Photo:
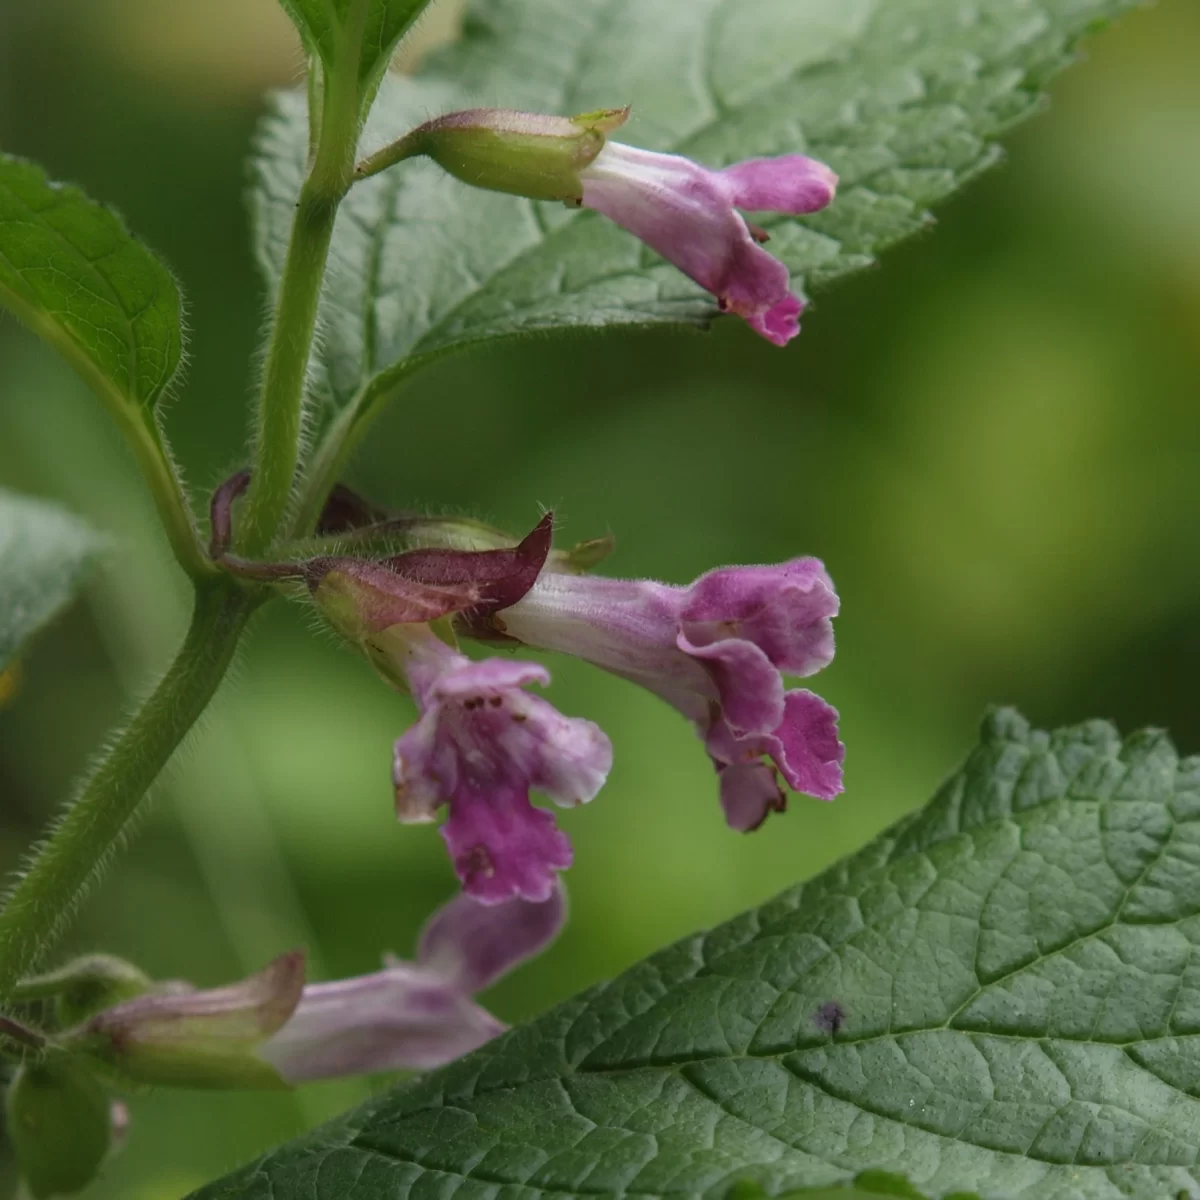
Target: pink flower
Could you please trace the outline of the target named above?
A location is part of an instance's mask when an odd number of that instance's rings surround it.
[[[835,649],[831,622],[839,603],[831,581],[818,560],[802,557],[779,565],[722,568],[702,576],[689,587],[544,572],[523,599],[489,619],[477,632],[498,632],[531,646],[570,653],[645,686],[677,708],[696,726],[719,776],[721,802],[729,825],[742,831],[757,828],[770,813],[787,807],[780,776],[794,789],[828,800],[841,791],[844,748],[838,739],[836,710],[808,689],[785,690],[781,673],[804,676],[816,673],[831,661]]]
[[[372,975],[306,986],[292,1018],[259,1051],[289,1083],[397,1069],[426,1070],[454,1060],[504,1031],[506,1027],[471,998],[523,961],[541,952],[558,934],[566,919],[566,900],[562,887],[555,886],[541,904],[518,900],[499,906],[483,905],[463,893],[437,911],[422,930],[415,963],[395,961]]]
[[[402,642],[406,653],[399,665],[422,712],[420,720],[395,743],[393,775],[398,819],[407,822],[429,822],[443,803],[450,811],[441,831],[466,892],[484,904],[498,904],[517,897],[534,902],[545,901],[553,891],[557,873],[572,862],[571,846],[550,813],[529,803],[530,789],[541,791],[561,805],[574,806],[594,798],[611,768],[612,750],[608,738],[593,722],[563,717],[551,704],[524,691],[529,683],[549,684],[549,673],[540,665],[495,659],[475,663],[444,643],[426,626],[395,626],[393,650]]]
[[[562,888],[554,886],[541,904],[519,900],[500,906],[484,906],[463,893],[437,911],[422,930],[415,963],[392,961],[381,971],[350,979],[304,985],[304,955],[296,952],[281,956],[258,974],[222,988],[198,990],[181,983],[166,984],[98,1013],[64,1036],[68,1047],[97,1057],[127,1081],[180,1087],[246,1089],[278,1087],[337,1076],[402,1069],[425,1070],[452,1061],[504,1031],[506,1027],[471,998],[524,960],[540,952],[555,938],[565,922],[566,902]]]
[[[753,159],[719,170],[710,169],[681,156],[652,152],[608,140],[593,160],[578,173],[583,186],[581,204],[602,213],[630,231],[716,297],[722,309],[739,314],[758,334],[781,346],[797,335],[803,302],[791,292],[788,268],[759,245],[767,235],[747,224],[737,209],[800,214],[819,211],[834,198],[837,176],[824,164],[800,155]]]

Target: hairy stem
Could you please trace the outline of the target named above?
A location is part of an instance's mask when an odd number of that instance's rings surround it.
[[[244,625],[260,600],[226,579],[198,586],[191,624],[181,649],[156,689],[100,758],[80,792],[38,848],[27,871],[13,887],[0,914],[0,1005],[10,997],[16,984],[37,962],[63,929],[113,853],[141,799],[207,705],[228,668]]]
[[[313,533],[329,495],[357,443],[358,416],[361,406],[356,398],[337,417],[318,446],[306,473],[299,504],[291,530],[296,537],[307,537]]]
[[[336,66],[324,80],[320,128],[311,170],[301,189],[296,208],[269,341],[258,409],[258,434],[251,486],[243,516],[237,545],[250,556],[264,553],[276,536],[289,505],[301,449],[304,397],[308,366],[317,321],[319,302],[337,210],[353,179],[354,160],[361,120],[359,66],[369,0],[354,0],[341,31]]]

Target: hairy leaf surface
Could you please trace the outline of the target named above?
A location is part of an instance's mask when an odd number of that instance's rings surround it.
[[[773,252],[786,262],[800,291],[868,265],[882,249],[924,226],[930,205],[944,199],[999,156],[995,136],[1039,106],[1044,80],[1067,62],[1084,32],[1133,6],[1135,0],[773,0],[474,0],[461,41],[433,59],[420,77],[387,79],[361,147],[370,152],[432,115],[480,103],[566,114],[631,103],[634,119],[618,136],[653,149],[681,152],[714,166],[753,156],[801,151],[829,162],[842,178],[834,206],[806,218],[766,217]],[[339,218],[319,352],[326,393],[335,409],[370,410],[372,402],[414,364],[468,343],[538,331],[655,323],[703,325],[717,314],[713,300],[625,232],[594,214],[468,188],[422,160],[401,165],[354,188]],[[259,136],[255,194],[258,253],[270,281],[277,281],[304,166],[308,133],[304,98],[281,95]]]
[[[168,269],[140,242],[128,233],[120,218],[73,187],[48,181],[39,166],[0,154],[0,304],[10,308],[36,332],[56,347],[111,405],[150,424],[150,414],[177,371],[182,351],[180,294]]]
[[[8,666],[25,640],[63,608],[77,592],[86,570],[102,545],[101,539],[77,518],[52,504],[0,490],[0,672]]]
[[[194,1195],[196,1200],[397,1200],[402,1197],[468,1200],[548,1200],[565,1197],[746,1197],[852,1185],[868,1192],[1030,1200],[1153,1200],[1198,1194],[1200,1181],[1200,759],[1180,760],[1165,736],[1150,732],[1123,742],[1101,721],[1051,734],[1035,732],[1011,712],[988,718],[978,748],[928,805],[825,874],[710,932],[688,938],[448,1067],[395,1089]]]

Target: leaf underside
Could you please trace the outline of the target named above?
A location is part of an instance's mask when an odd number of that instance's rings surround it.
[[[79,520],[57,506],[0,489],[0,672],[7,668],[25,641],[67,604],[79,588],[86,571],[103,544],[101,539]]]
[[[921,1195],[1050,1200],[1192,1197],[1200,1185],[1200,759],[1179,759],[1165,735],[1149,732],[1123,742],[1101,721],[1051,734],[1032,732],[1016,714],[1000,711],[985,722],[980,745],[931,802],[839,866],[713,931],[686,939],[449,1066],[391,1091],[194,1195],[194,1200],[396,1200],[548,1200],[555,1197],[741,1197],[815,1189],[899,1178]]]
[[[170,272],[144,245],[128,233],[120,218],[73,187],[48,181],[39,166],[0,153],[0,306],[7,306],[67,356],[109,402],[140,413],[140,419],[151,425],[150,414],[177,372],[182,352],[180,295]]]
[[[430,0],[369,0],[364,27],[360,77],[370,88],[384,69],[400,38],[412,22],[427,5]],[[281,5],[296,25],[306,49],[330,67],[334,62],[340,29],[347,19],[351,0],[281,0]]]
[[[648,148],[680,152],[715,166],[757,155],[802,151],[831,163],[843,181],[833,207],[805,218],[765,216],[772,251],[787,263],[801,291],[867,266],[882,249],[926,225],[929,209],[998,158],[994,137],[1037,108],[1046,78],[1070,61],[1075,43],[1086,31],[1134,6],[1136,0],[760,0],[752,4],[712,0],[474,0],[461,41],[433,58],[418,78],[388,78],[361,145],[368,152],[437,113],[481,103],[564,114],[631,103],[635,116],[620,136]],[[353,188],[338,220],[317,373],[332,409],[368,404],[414,364],[468,343],[540,331],[658,323],[704,325],[717,315],[713,300],[629,235],[592,213],[470,189],[424,161],[413,160]],[[253,201],[258,253],[272,287],[278,281],[306,155],[307,123],[302,95],[280,95],[259,136]]]

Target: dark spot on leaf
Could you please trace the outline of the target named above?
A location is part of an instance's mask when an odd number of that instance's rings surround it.
[[[813,1015],[813,1022],[819,1030],[830,1035],[836,1035],[843,1025],[846,1019],[846,1014],[843,1008],[835,1001],[827,1001]]]

